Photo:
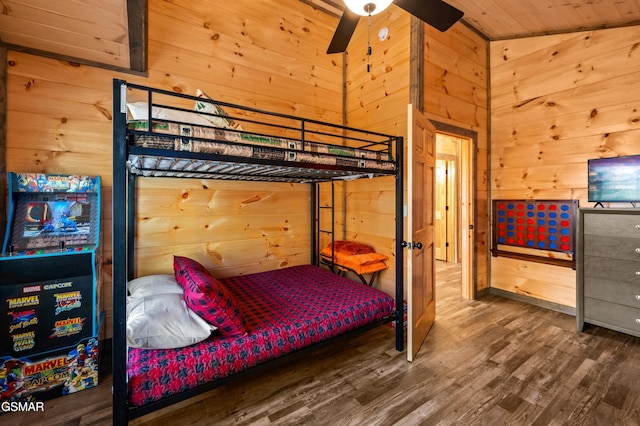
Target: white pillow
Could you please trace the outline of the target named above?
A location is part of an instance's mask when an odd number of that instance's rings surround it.
[[[242,131],[243,129],[241,125],[229,117],[222,107],[215,103],[211,102],[211,98],[199,89],[196,89],[196,97],[206,100],[204,101],[197,100],[194,105],[195,111],[204,112],[210,114],[217,114],[215,115],[203,115],[204,118],[217,127],[232,129]]]
[[[208,126],[210,127],[212,123],[200,114],[189,112],[175,110],[154,106],[152,108],[152,117],[155,118],[197,125]],[[148,120],[148,104],[145,102],[137,102],[133,103],[126,103],[133,120]]]
[[[183,288],[178,284],[174,274],[160,274],[158,275],[150,275],[137,278],[128,282],[127,285],[128,292],[131,297],[143,297],[156,294],[178,294],[182,295],[184,292]]]
[[[186,305],[181,294],[157,294],[140,297],[127,297],[127,343],[130,347],[156,349],[164,349],[177,348],[192,345],[209,337],[213,328]]]

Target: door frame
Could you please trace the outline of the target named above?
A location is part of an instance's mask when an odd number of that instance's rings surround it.
[[[478,135],[475,131],[438,121],[434,116],[424,113],[435,127],[437,133],[447,134],[460,139],[460,154],[459,169],[461,184],[459,198],[460,202],[458,207],[461,213],[460,217],[461,243],[461,294],[464,299],[473,300],[477,297],[477,252],[475,248],[477,237],[477,228],[475,224],[477,208],[477,163],[476,148],[478,144]]]

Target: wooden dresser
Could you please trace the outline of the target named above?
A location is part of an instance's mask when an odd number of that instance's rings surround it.
[[[580,208],[578,216],[576,263],[577,289],[576,311],[577,329],[582,332],[585,322],[640,337],[640,209]]]

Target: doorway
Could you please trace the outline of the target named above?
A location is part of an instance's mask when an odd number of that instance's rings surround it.
[[[473,200],[473,140],[467,137],[452,133],[436,131],[436,196],[435,209],[436,227],[435,240],[437,261],[449,264],[459,264],[459,268],[454,269],[460,272],[459,279],[461,296],[467,299],[473,299],[475,295],[475,288],[473,274]]]
[[[436,260],[452,263],[458,263],[458,255],[457,250],[459,246],[458,239],[459,231],[456,211],[457,212],[456,158],[446,155],[438,154],[436,161],[435,228],[435,254]]]

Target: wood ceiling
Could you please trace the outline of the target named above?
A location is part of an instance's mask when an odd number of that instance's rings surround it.
[[[144,72],[146,68],[146,50],[147,0],[0,0],[0,45],[13,49],[114,69],[123,69]],[[498,40],[548,34],[606,28],[640,24],[640,0],[447,0],[450,4],[465,12],[463,21],[490,40]],[[340,16],[344,7],[342,0],[300,0],[335,16]]]
[[[471,0],[444,0],[448,3],[464,12],[463,21],[490,40],[498,40],[559,33],[608,28],[640,24],[640,0]],[[339,17],[344,9],[343,0],[300,0]]]
[[[448,0],[449,4],[465,12],[464,21],[491,40],[497,40],[517,38],[540,35],[609,28],[640,24],[640,0],[482,0]]]

